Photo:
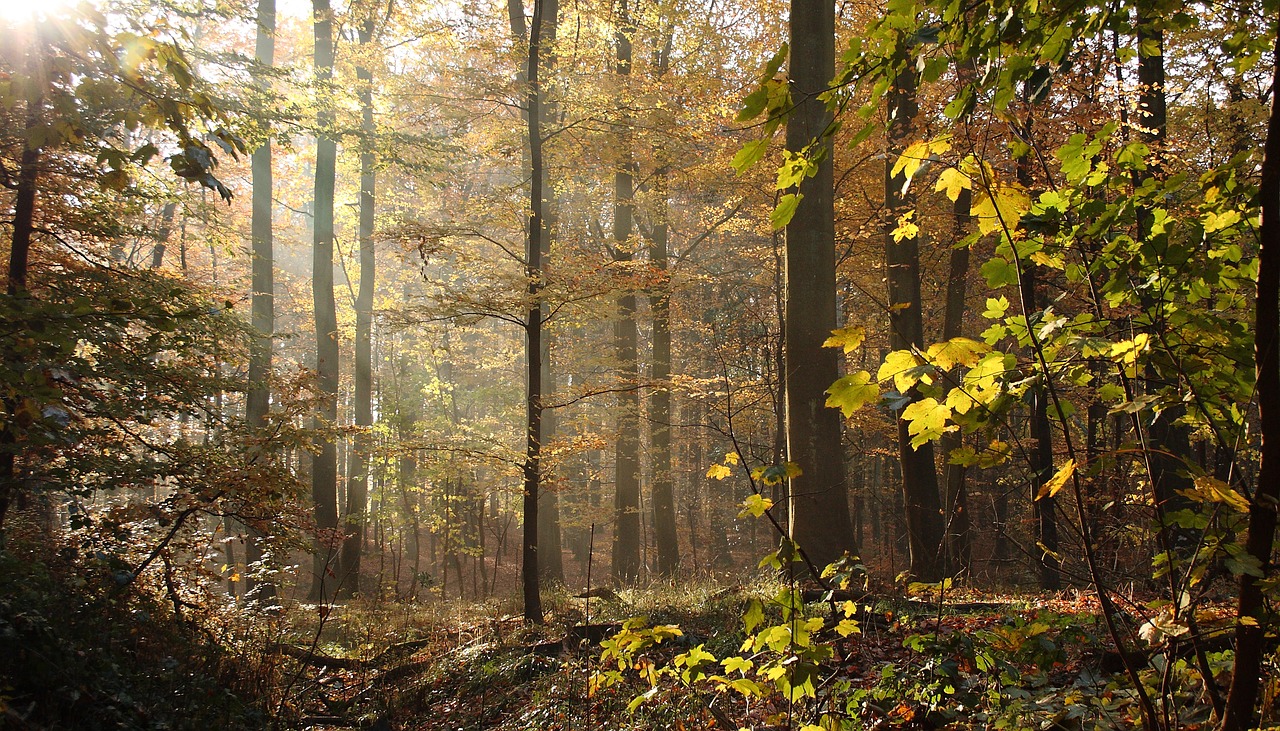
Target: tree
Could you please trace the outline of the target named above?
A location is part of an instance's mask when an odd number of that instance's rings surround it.
[[[252,431],[260,433],[266,428],[270,407],[273,336],[274,332],[274,246],[272,212],[273,177],[271,140],[269,134],[251,156],[252,193],[251,244],[251,324],[256,334],[251,345],[246,398],[246,427]],[[274,65],[276,18],[275,0],[259,0],[255,52],[255,61],[265,67]],[[260,563],[263,557],[261,528],[251,525],[246,546],[246,565],[251,566]],[[275,586],[269,582],[256,582],[251,573],[246,582],[246,595],[265,603],[275,600]],[[163,254],[157,252],[156,265]]]
[[[361,112],[359,221],[358,225],[360,277],[355,305],[356,317],[354,376],[355,426],[359,429],[352,449],[347,484],[347,500],[344,521],[344,537],[339,565],[342,576],[339,586],[340,595],[355,596],[360,592],[361,561],[369,490],[369,457],[373,443],[370,431],[373,425],[372,402],[373,380],[372,351],[372,330],[376,259],[373,236],[374,231],[376,179],[374,141],[373,77],[366,58],[356,69]],[[358,31],[361,50],[367,53],[373,42],[376,21],[370,16],[361,20]]]
[[[617,299],[617,318],[614,323],[614,349],[619,378],[616,416],[614,533],[612,551],[612,577],[618,583],[632,582],[639,578],[641,566],[640,549],[640,504],[639,415],[637,346],[636,295],[628,282]],[[624,282],[629,281],[634,255],[632,237],[635,211],[634,158],[631,148],[631,115],[624,111],[619,122],[618,158],[614,174],[612,256]],[[616,69],[623,95],[627,94],[632,68],[632,38],[636,30],[628,0],[618,0],[614,37]]]
[[[1276,28],[1274,49],[1276,62],[1272,80],[1272,104],[1264,146],[1259,195],[1261,207],[1255,316],[1255,357],[1261,448],[1255,494],[1250,502],[1248,528],[1243,547],[1257,564],[1258,570],[1241,572],[1235,633],[1235,657],[1232,680],[1221,725],[1222,731],[1241,731],[1254,727],[1267,625],[1263,582],[1276,571],[1272,561],[1277,523],[1277,507],[1280,503],[1280,96],[1274,92],[1280,88],[1280,28]]]
[[[541,299],[544,273],[542,261],[544,225],[543,156],[540,65],[542,61],[545,0],[534,0],[528,38],[526,115],[530,170],[529,214],[525,249],[528,305],[525,323],[526,347],[526,453],[523,468],[523,525],[522,578],[525,621],[540,624],[544,621],[540,596],[538,525],[543,404],[542,351],[541,341],[543,326]]]
[[[915,195],[908,190],[909,180],[898,160],[905,151],[919,109],[916,97],[916,75],[907,39],[898,37],[898,51],[902,56],[900,69],[893,81],[888,95],[889,151],[885,166],[885,256],[887,269],[890,345],[896,351],[923,349],[924,344],[918,236],[898,233],[915,204]],[[904,415],[909,407],[922,401],[923,395],[914,387],[902,395],[907,402],[897,414],[898,449],[902,473],[902,486],[912,575],[919,581],[933,582],[942,579],[944,530],[933,449],[931,442],[915,443]]]
[[[312,496],[315,512],[316,536],[312,583],[309,595],[311,601],[328,601],[336,589],[335,582],[329,581],[338,549],[337,472],[337,445],[333,435],[326,433],[337,423],[340,353],[334,289],[334,200],[337,144],[334,135],[334,112],[327,96],[334,72],[333,14],[329,0],[313,0],[314,66],[318,88],[314,201],[312,276],[313,303],[315,318],[317,388],[320,401],[312,424],[319,435],[319,451],[312,459]]]
[[[822,95],[828,88],[834,72],[835,5],[825,0],[791,0],[789,75],[793,108],[786,121],[786,147],[789,155],[810,157],[812,166],[792,194],[799,202],[786,228],[785,283],[786,416],[788,460],[798,466],[800,474],[792,479],[790,490],[790,534],[819,569],[855,549],[850,521],[840,421],[837,411],[826,407],[826,391],[838,377],[836,352],[822,346],[836,326],[834,243],[833,151],[827,134],[830,117]]]

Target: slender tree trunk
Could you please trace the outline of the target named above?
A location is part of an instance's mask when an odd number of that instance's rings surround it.
[[[358,224],[360,278],[355,306],[356,318],[354,380],[354,424],[358,429],[352,449],[348,472],[344,535],[340,564],[341,570],[340,594],[348,598],[359,594],[362,557],[368,498],[369,455],[372,444],[372,349],[372,327],[376,264],[374,229],[376,181],[374,143],[373,80],[371,70],[358,66],[356,71],[362,115],[360,171],[360,190]],[[358,32],[361,47],[367,50],[373,41],[374,20],[370,18],[361,22]]]
[[[621,391],[618,396],[617,429],[615,448],[615,526],[612,553],[612,577],[616,582],[627,583],[638,580],[641,568],[640,530],[639,396],[634,389],[638,386],[636,296],[629,283],[633,254],[631,241],[634,213],[634,187],[630,127],[633,121],[624,113],[621,122],[620,150],[615,177],[613,236],[615,260],[624,279],[624,292],[618,299],[618,319],[615,323],[615,349]],[[617,26],[615,33],[616,64],[615,70],[625,94],[632,68],[632,35],[635,30],[627,0],[619,0]]]
[[[889,96],[891,124],[889,131],[889,152],[885,162],[885,240],[889,293],[890,346],[895,350],[924,349],[918,237],[895,242],[890,232],[896,227],[898,217],[914,208],[914,195],[904,192],[905,174],[891,175],[892,168],[908,142],[918,109],[914,63],[897,75]],[[911,574],[919,581],[939,581],[943,574],[943,546],[945,539],[939,488],[932,443],[927,442],[918,448],[912,448],[907,422],[897,413],[898,442]],[[913,403],[922,397],[914,386],[906,395]]]
[[[834,76],[835,12],[831,0],[792,0],[790,22],[791,54],[789,64],[792,96],[795,106],[787,120],[786,148],[797,154],[819,139],[823,151],[814,176],[803,181],[796,193],[803,197],[786,230],[785,332],[787,451],[789,460],[802,471],[790,484],[790,534],[819,570],[848,552],[856,552],[850,518],[839,413],[826,407],[826,390],[839,378],[837,352],[821,346],[836,326],[834,235],[833,149],[826,133],[831,118],[824,102],[818,98]]]
[[[952,575],[968,575],[971,571],[971,526],[966,488],[966,467],[950,462],[951,452],[961,446],[961,435],[957,432],[947,432],[941,439],[939,445],[944,463],[944,477],[945,513],[947,536],[947,574]],[[943,329],[943,340],[949,340],[963,335],[970,253],[968,246],[956,247],[953,242],[950,255]],[[954,241],[959,242],[968,232],[971,215],[971,190],[963,189],[953,204]],[[950,376],[952,383],[958,383],[962,374],[956,368]]]
[[[1280,94],[1272,93],[1272,106],[1264,149],[1259,196],[1263,213],[1259,237],[1255,332],[1256,387],[1261,443],[1261,457],[1254,495],[1251,501],[1245,549],[1258,563],[1262,575],[1241,574],[1235,637],[1236,652],[1231,683],[1221,729],[1225,731],[1242,731],[1254,727],[1262,661],[1266,646],[1265,637],[1269,629],[1262,583],[1273,578],[1275,570],[1272,559],[1280,500]],[[1280,89],[1280,62],[1273,73],[1272,90]],[[1275,58],[1280,60],[1280,30],[1276,30]]]
[[[650,398],[651,452],[650,456],[654,529],[657,553],[657,574],[670,577],[677,571],[680,561],[671,460],[671,390],[672,346],[670,324],[670,304],[671,290],[668,269],[667,173],[664,169],[658,172],[655,188],[659,195],[657,217],[649,250],[651,263],[658,280],[653,286],[649,298],[653,321],[652,362],[651,374],[655,387]]]
[[[526,320],[526,456],[524,467],[522,578],[525,621],[541,624],[543,620],[539,583],[538,519],[542,436],[542,310],[540,302],[543,275],[542,252],[544,193],[543,153],[540,72],[544,24],[545,0],[534,0],[528,43],[527,76],[528,86],[526,111],[530,166],[530,208],[526,252],[527,293],[529,298]]]
[[[1049,376],[1046,372],[1030,390],[1031,402],[1029,420],[1031,443],[1028,459],[1031,476],[1030,493],[1037,529],[1040,588],[1055,591],[1061,585],[1056,496],[1050,495],[1040,497],[1039,492],[1053,474],[1052,426],[1049,417],[1046,381]],[[1040,266],[1024,259],[1020,264],[1019,294],[1023,313],[1030,319],[1044,307],[1039,291]],[[1018,158],[1016,166],[1017,181],[1029,192],[1033,186],[1030,154]],[[1030,109],[1022,131],[1023,139],[1032,140],[1033,120]],[[1028,107],[1033,103],[1028,93]]]
[[[152,270],[161,268],[166,250],[168,240],[170,236],[177,206],[175,202],[169,201],[162,210],[160,226],[154,236],[156,243],[153,249],[151,266]],[[263,144],[269,148],[269,140]],[[260,7],[259,18],[263,15]]]
[[[34,230],[39,168],[43,149],[32,144],[35,133],[42,124],[44,105],[44,67],[41,58],[45,48],[42,33],[38,30],[34,32],[35,38],[34,49],[28,59],[32,87],[35,91],[27,101],[26,133],[19,161],[7,284],[7,293],[11,299],[28,297],[27,284],[29,252]],[[17,467],[18,437],[13,419],[7,417],[0,429],[0,540],[3,539],[4,520],[11,501],[21,488]],[[3,399],[4,415],[14,415],[17,404],[13,397],[7,396]],[[6,368],[14,368],[19,357],[16,353],[5,352]]]
[[[321,398],[314,422],[315,429],[328,429],[336,424],[339,383],[339,344],[334,296],[333,252],[334,248],[334,195],[336,172],[336,141],[333,137],[334,114],[326,98],[334,67],[333,18],[329,0],[313,0],[314,62],[320,97],[317,119],[317,152],[314,191],[313,270],[312,282],[316,332],[317,383]],[[317,534],[310,601],[328,601],[332,596],[336,581],[332,566],[337,548],[337,446],[333,437],[321,438],[320,453],[313,456],[312,487]]]
[[[273,176],[271,142],[269,137],[251,156],[252,195],[251,208],[251,323],[254,331],[251,343],[246,398],[246,426],[253,432],[260,434],[264,431],[270,406],[270,379],[272,368],[272,340],[274,329],[274,247],[272,217]],[[246,598],[266,604],[276,601],[276,587],[272,582],[255,580],[253,567],[263,560],[263,530],[256,522],[250,525],[246,551],[246,563],[249,568],[246,580]],[[259,0],[255,60],[265,67],[273,66],[276,20],[275,0]],[[167,222],[162,230],[163,235],[155,250],[152,266],[157,269],[162,263],[169,226]],[[171,222],[175,206],[171,203],[166,206],[164,214],[166,221]],[[263,454],[260,458],[275,459],[275,455]]]
[[[1186,558],[1194,551],[1195,538],[1190,531],[1178,527],[1168,517],[1168,513],[1192,508],[1191,502],[1179,493],[1192,487],[1191,482],[1182,472],[1186,469],[1183,460],[1191,455],[1189,428],[1177,422],[1187,411],[1180,402],[1169,404],[1149,416],[1147,460],[1164,548]],[[1149,178],[1165,178],[1163,159],[1167,152],[1167,110],[1164,61],[1164,32],[1159,25],[1161,18],[1140,7],[1137,17],[1138,62],[1137,77],[1139,92],[1137,119],[1143,140],[1151,150],[1148,169],[1135,174],[1134,187],[1140,186]],[[1155,349],[1145,365],[1144,376],[1148,393],[1156,393],[1166,387],[1178,387],[1177,376],[1165,377],[1156,361],[1163,361],[1164,373],[1176,373],[1174,364],[1169,362],[1175,355]],[[1155,251],[1153,265],[1170,266],[1157,260],[1164,257],[1157,251],[1165,245],[1152,233],[1152,212],[1144,208],[1137,211],[1139,237],[1147,250]],[[1163,321],[1163,305],[1150,297],[1144,297],[1145,309],[1157,318],[1150,325],[1152,336],[1157,338],[1168,325]],[[1168,573],[1170,580],[1176,581],[1177,571]],[[1142,52],[1143,48],[1156,49],[1154,53]]]

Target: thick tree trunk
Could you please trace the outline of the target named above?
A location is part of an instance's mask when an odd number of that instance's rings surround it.
[[[249,430],[260,434],[265,427],[270,401],[270,379],[272,367],[272,340],[274,329],[274,247],[272,217],[273,176],[271,142],[269,138],[251,154],[252,195],[251,208],[251,323],[254,332],[251,343],[246,398],[246,424]],[[254,577],[254,565],[261,563],[263,556],[263,532],[260,527],[251,524],[246,548],[246,564],[250,567],[246,578],[246,598],[264,603],[273,603],[276,598],[276,587],[269,581],[258,582]],[[259,0],[255,60],[267,68],[273,64],[276,21],[275,0]],[[153,269],[161,265],[175,206],[171,203],[166,206],[163,234],[154,252]],[[263,454],[260,459],[276,457]]]
[[[543,266],[542,262],[544,225],[543,160],[540,72],[545,8],[545,0],[535,0],[529,35],[526,76],[528,83],[526,115],[530,166],[530,212],[526,250],[527,291],[529,299],[526,321],[526,457],[524,465],[522,576],[525,621],[539,624],[543,622],[539,580],[539,546],[538,542],[540,471],[542,439],[542,310],[539,296],[542,290]]]
[[[889,152],[885,162],[885,240],[889,295],[890,342],[893,349],[924,349],[921,301],[919,242],[917,237],[895,242],[891,234],[900,216],[914,207],[914,194],[904,193],[905,174],[891,175],[892,168],[908,142],[918,109],[914,63],[898,75],[889,94],[890,116],[893,121],[889,130]],[[926,443],[917,448],[912,448],[907,422],[897,413],[898,442],[911,574],[919,581],[939,581],[943,574],[943,545],[945,540],[942,510],[932,444]],[[913,402],[921,399],[918,390],[913,388],[905,395]]]
[[[343,544],[340,563],[341,571],[340,594],[348,598],[359,594],[365,523],[368,498],[369,456],[372,444],[372,355],[372,326],[376,265],[375,247],[373,242],[376,183],[374,143],[373,81],[371,71],[358,66],[356,70],[362,115],[358,227],[360,276],[355,304],[356,317],[354,377],[354,425],[361,430],[356,435],[349,462]],[[373,40],[374,20],[366,19],[360,25],[358,32],[360,45],[367,50]]]
[[[558,490],[548,489],[543,485],[540,494],[538,537],[540,553],[539,568],[540,580],[545,583],[564,584],[562,531],[560,520],[560,498]],[[548,77],[556,63],[555,46],[558,33],[559,0],[544,0],[541,83],[538,90],[540,96],[543,136],[556,122],[556,108],[546,91]],[[550,166],[546,164],[546,151],[541,171],[543,202],[542,240],[541,244],[544,271],[549,266],[558,201],[550,180]],[[552,358],[552,332],[544,327],[541,342],[542,362],[542,396],[544,400],[550,398],[556,389]],[[558,424],[555,410],[543,410],[542,441],[547,444],[555,437]],[[543,302],[541,306],[544,324],[551,318],[552,308],[550,303]]]
[[[1263,213],[1259,238],[1255,333],[1255,360],[1261,446],[1261,458],[1254,495],[1251,501],[1245,549],[1258,563],[1262,576],[1241,574],[1235,637],[1236,654],[1222,731],[1242,731],[1254,727],[1261,667],[1268,627],[1262,583],[1273,578],[1275,568],[1272,561],[1277,521],[1277,507],[1280,502],[1280,95],[1273,93],[1272,106],[1264,149],[1259,196]],[[1276,64],[1271,88],[1280,90],[1280,63]],[[1276,31],[1275,58],[1280,60],[1280,30]]]
[[[615,176],[613,241],[615,260],[624,279],[624,293],[618,297],[618,318],[615,324],[615,350],[619,379],[619,387],[615,452],[615,526],[612,550],[612,578],[618,583],[636,582],[641,570],[640,529],[639,398],[636,389],[638,385],[636,296],[629,283],[633,256],[631,237],[633,228],[634,202],[633,158],[630,146],[630,117],[624,113],[621,123],[620,154]],[[615,34],[616,70],[621,85],[625,87],[629,81],[632,64],[632,35],[635,29],[627,0],[620,0]]]
[[[787,451],[789,460],[802,471],[790,484],[790,534],[819,569],[841,557],[844,552],[856,552],[850,518],[839,413],[826,407],[826,390],[839,378],[837,351],[821,346],[836,326],[834,238],[833,148],[825,135],[831,115],[818,95],[827,89],[834,73],[834,4],[828,0],[791,0],[789,73],[794,107],[787,121],[786,148],[798,153],[820,138],[824,149],[815,175],[802,182],[797,193],[803,197],[786,231],[785,331]]]
[[[939,444],[944,464],[947,573],[952,576],[969,574],[971,570],[971,527],[966,488],[966,469],[963,465],[950,463],[950,453],[961,446],[961,436],[957,431],[943,434]],[[966,296],[970,253],[968,247],[953,246],[950,255],[943,329],[944,341],[964,335],[963,322],[966,310]],[[953,238],[957,242],[967,236],[971,215],[971,190],[963,189],[953,204],[954,232]],[[951,373],[951,383],[959,383],[961,375],[958,369]]]
[[[314,422],[315,429],[327,429],[336,424],[339,383],[339,344],[334,296],[333,252],[334,248],[334,193],[336,173],[336,141],[333,136],[334,115],[325,98],[334,67],[333,20],[329,0],[313,0],[314,64],[319,88],[320,104],[317,119],[317,151],[314,190],[313,272],[312,281],[316,331],[317,383],[321,398]],[[313,581],[309,596],[311,601],[328,601],[332,596],[336,582],[332,566],[336,558],[338,517],[337,512],[337,445],[332,437],[323,437],[319,454],[313,455],[312,476],[312,495],[317,533],[313,566]]]

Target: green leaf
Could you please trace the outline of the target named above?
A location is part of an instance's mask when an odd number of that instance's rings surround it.
[[[760,160],[768,150],[769,139],[761,139],[748,142],[736,153],[731,163],[736,172],[741,175]]]
[[[988,286],[995,289],[1008,285],[1016,285],[1018,281],[1018,273],[1016,267],[1006,259],[995,255],[981,267],[981,272],[986,279]]]
[[[838,379],[825,393],[829,395],[825,403],[826,407],[840,408],[845,418],[849,418],[867,403],[877,398],[879,394],[879,386],[873,382],[868,371],[860,371]]]
[[[791,221],[803,196],[802,194],[786,194],[781,196],[777,205],[770,216],[770,220],[773,230],[781,230]]]
[[[759,518],[773,506],[773,500],[758,494],[752,494],[741,503],[742,509],[738,515],[739,518],[750,516]]]

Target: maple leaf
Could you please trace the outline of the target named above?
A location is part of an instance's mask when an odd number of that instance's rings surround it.
[[[930,441],[939,437],[950,429],[946,426],[946,421],[952,412],[951,408],[933,398],[925,398],[911,404],[902,412],[902,419],[908,422],[908,433],[912,435],[911,446],[915,449]]]
[[[849,354],[858,348],[865,341],[865,328],[858,326],[849,326],[832,330],[832,335],[823,342],[823,347],[834,348],[843,348],[845,354]]]
[[[1076,462],[1072,459],[1068,459],[1063,465],[1040,489],[1037,494],[1035,499],[1038,500],[1048,497],[1052,497],[1058,493],[1072,476],[1076,469]]]
[[[840,408],[846,419],[867,403],[875,399],[879,394],[879,386],[872,382],[868,371],[860,371],[838,379],[830,388],[825,391],[828,395],[825,405],[829,407]]]
[[[1031,199],[1020,184],[993,182],[991,185],[980,188],[971,208],[971,213],[977,220],[979,231],[984,235],[1004,230],[1012,232],[1023,215],[1031,209]]]

